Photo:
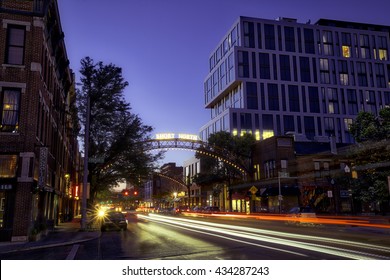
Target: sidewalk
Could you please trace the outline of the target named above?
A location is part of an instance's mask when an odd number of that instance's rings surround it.
[[[99,229],[93,229],[86,231],[80,231],[80,218],[75,218],[70,222],[61,223],[57,226],[55,226],[54,230],[48,231],[47,235],[42,237],[39,241],[21,242],[0,242],[0,253],[20,252],[28,250],[32,250],[37,249],[54,247],[66,245],[70,245],[94,239],[99,237],[101,233]]]

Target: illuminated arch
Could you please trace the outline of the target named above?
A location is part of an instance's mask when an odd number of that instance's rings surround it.
[[[211,149],[208,143],[201,140],[195,135],[183,134],[163,133],[165,134],[157,134],[155,138],[145,141],[148,145],[145,145],[144,149],[149,150],[173,150],[177,149],[182,150],[188,150],[198,152],[199,154],[217,159],[234,168],[240,172],[245,176],[248,174],[248,170],[243,166],[235,161],[235,159],[229,158],[228,155],[224,154],[223,150],[215,147]]]
[[[160,177],[165,178],[177,184],[178,184],[183,187],[188,189],[188,187],[184,182],[173,177],[169,176],[168,175],[156,172],[155,174],[154,172],[155,175]]]

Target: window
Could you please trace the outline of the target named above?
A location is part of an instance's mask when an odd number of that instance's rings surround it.
[[[327,59],[320,59],[320,73],[321,83],[328,84],[330,83],[330,73],[329,60]]]
[[[388,60],[387,42],[387,38],[383,36],[379,36],[378,39],[378,48],[379,59],[382,60]]]
[[[239,77],[244,77],[249,78],[249,61],[248,52],[240,51],[238,53],[238,73]]]
[[[295,131],[294,118],[293,116],[285,115],[283,116],[284,128],[284,133],[291,132]]]
[[[306,137],[310,140],[314,140],[315,134],[315,124],[314,117],[306,117],[306,116],[304,117],[305,133]]]
[[[360,86],[368,86],[367,74],[366,69],[366,64],[363,62],[357,62],[357,66],[358,84]]]
[[[240,119],[241,129],[244,130],[251,130],[252,128],[252,117],[250,113],[241,113],[240,115]]]
[[[263,79],[270,79],[270,67],[269,54],[267,53],[259,53],[259,58],[260,74],[260,78]]]
[[[309,58],[307,57],[300,57],[299,59],[300,65],[300,69],[301,81],[304,82],[311,82],[310,64]]]
[[[327,91],[328,104],[328,113],[333,114],[338,114],[340,113],[338,99],[337,89],[335,88],[328,88]]]
[[[290,63],[289,56],[287,55],[280,55],[280,64],[281,80],[288,81],[292,80],[291,79]]]
[[[370,51],[369,40],[369,36],[367,35],[361,34],[360,37],[360,44],[361,54],[361,58],[370,58]]]
[[[325,134],[330,137],[330,136],[334,136],[335,135],[335,131],[334,120],[333,118],[324,118]]]
[[[289,52],[295,52],[295,39],[294,28],[292,27],[286,27],[288,26],[284,27],[285,43],[285,50]]]
[[[219,73],[220,79],[220,89],[222,89],[226,86],[227,82],[226,75],[227,77],[227,74],[226,61],[223,61],[220,66],[219,68],[220,74]]]
[[[250,109],[258,109],[258,100],[257,87],[257,83],[253,82],[248,82],[246,83],[247,91],[247,108]]]
[[[349,46],[344,46],[343,44],[342,49],[342,56],[346,58],[352,57],[351,56],[351,47]]]
[[[305,52],[309,54],[313,54],[315,53],[314,40],[314,33],[312,29],[306,29],[305,27],[304,32],[304,36]]]
[[[16,177],[17,163],[17,155],[0,155],[0,178],[12,178]]]
[[[310,112],[313,113],[320,113],[320,102],[318,92],[318,88],[316,87],[310,87],[308,88],[309,92]]]
[[[339,68],[339,75],[340,85],[349,85],[348,65],[347,61],[341,60],[339,62],[338,60]]]
[[[376,76],[377,87],[382,88],[386,88],[385,75],[384,65],[382,64],[375,64],[375,68]]]
[[[0,98],[0,106],[1,110],[0,121],[0,132],[17,132],[19,124],[20,97],[21,91],[20,89],[9,89],[5,88],[2,92]]]
[[[323,31],[322,38],[324,49],[324,54],[327,55],[333,55],[333,45],[332,32],[328,31]]]
[[[348,89],[347,92],[348,109],[348,113],[352,115],[357,115],[358,113],[358,106],[356,90]]]
[[[342,56],[347,58],[351,57],[351,48],[352,44],[351,39],[351,34],[342,32],[344,33],[341,33],[342,43]]]
[[[373,113],[375,115],[377,115],[377,111],[375,91],[371,91],[366,90],[368,91],[364,91],[366,104],[367,104],[367,111]]]
[[[277,84],[268,84],[268,94],[269,110],[279,111],[279,103],[278,88]]]
[[[274,25],[266,24],[264,26],[265,44],[265,48],[271,50],[275,50],[275,34]]]
[[[253,48],[255,47],[254,32],[254,23],[252,22],[246,22],[246,20],[243,24],[244,28],[244,46],[246,47]]]
[[[299,94],[298,90],[298,86],[293,85],[289,85],[288,88],[289,107],[290,111],[293,112],[298,112],[300,111]]]
[[[5,62],[6,64],[23,65],[24,63],[24,59],[25,37],[25,27],[23,26],[10,25],[8,26],[6,51]]]

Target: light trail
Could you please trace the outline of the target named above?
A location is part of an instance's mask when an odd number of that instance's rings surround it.
[[[373,250],[383,253],[390,253],[390,248],[376,245],[372,245],[358,242],[349,241],[345,241],[337,239],[312,236],[279,232],[246,227],[192,220],[149,214],[149,216],[139,215],[137,216],[143,219],[166,224],[172,226],[179,227],[186,230],[190,230],[234,241],[258,246],[274,250],[281,250],[281,248],[271,247],[237,239],[230,237],[242,238],[247,240],[264,242],[298,248],[300,249],[318,252],[340,257],[352,259],[390,259],[377,254],[366,253],[361,251],[362,249]],[[358,248],[360,250],[340,248],[340,245]],[[323,245],[315,243],[310,243],[307,241],[328,243],[332,245]],[[283,251],[296,254],[298,253],[288,250]],[[297,240],[288,240],[290,238]],[[305,240],[303,241],[296,241],[298,240]],[[204,231],[209,231],[205,233]]]
[[[238,214],[226,212],[212,213],[213,214],[203,213],[199,213],[192,212],[184,214],[187,216],[200,217],[205,217],[209,216],[216,217],[225,217],[230,218],[249,219],[264,220],[275,221],[282,221],[303,223],[322,224],[345,225],[349,225],[365,227],[370,227],[386,229],[390,229],[390,224],[372,223],[371,224],[369,220],[362,217],[335,216],[327,217],[328,216],[306,217],[292,217],[287,215],[275,214],[268,214],[264,215],[254,214],[246,215],[248,214]]]

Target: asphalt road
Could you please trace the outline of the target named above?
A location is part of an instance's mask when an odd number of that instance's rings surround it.
[[[206,260],[322,260],[359,259],[390,260],[390,230],[367,229],[357,227],[327,226],[319,224],[309,224],[231,219],[205,218],[190,218],[179,216],[151,215],[130,215],[127,231],[114,231],[102,232],[101,237],[97,239],[79,244],[61,247],[54,250],[46,249],[23,252],[23,254],[14,253],[7,255],[3,259],[38,259],[112,260]]]

